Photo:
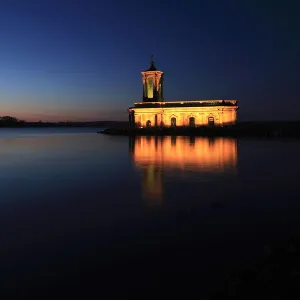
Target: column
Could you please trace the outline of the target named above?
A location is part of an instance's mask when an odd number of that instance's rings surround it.
[[[178,120],[179,122],[177,123],[180,123],[176,126],[185,126],[186,125],[185,122],[185,114],[184,113],[180,113],[180,120]]]
[[[223,112],[219,112],[219,125],[223,125]]]
[[[134,117],[133,124],[134,122],[134,127],[138,127],[139,118],[138,114],[134,113]]]
[[[199,119],[198,124],[199,126],[203,126],[204,124],[204,122],[203,117],[204,117],[203,113],[199,113]]]
[[[157,126],[159,127],[161,124],[161,114],[159,113],[155,114],[157,115]]]
[[[144,115],[140,114],[140,125],[138,126],[143,127],[144,127],[143,120],[143,116]]]

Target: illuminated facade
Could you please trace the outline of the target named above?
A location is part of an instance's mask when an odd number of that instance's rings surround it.
[[[213,181],[224,175],[228,178],[230,174],[235,176],[236,172],[238,155],[238,145],[236,139],[222,138],[218,138],[212,139],[201,137],[165,136],[167,137],[155,136],[140,136],[134,137],[130,140],[130,151],[135,165],[142,177],[142,195],[149,205],[158,205],[162,203],[164,192],[164,179],[169,178],[180,178],[181,182],[189,182],[199,176],[199,181],[204,180]]]
[[[142,73],[143,93],[143,102],[138,102],[134,103],[134,106],[129,108],[129,120],[131,127],[171,127],[182,126],[187,127],[210,126],[218,126],[231,125],[235,124],[237,117],[237,110],[238,108],[236,100],[210,100],[188,101],[164,102],[163,91],[163,83],[164,73],[156,69],[152,56],[150,68]]]

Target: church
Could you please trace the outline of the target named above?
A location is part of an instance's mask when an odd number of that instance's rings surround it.
[[[143,92],[143,102],[134,102],[134,106],[129,108],[129,122],[131,128],[160,127],[185,127],[216,126],[234,125],[236,121],[238,108],[236,100],[204,100],[182,101],[164,102],[163,90],[164,78],[164,73],[156,68],[152,57],[150,67],[145,71],[141,72],[142,76]]]

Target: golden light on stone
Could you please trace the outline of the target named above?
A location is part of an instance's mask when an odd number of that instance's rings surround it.
[[[231,125],[235,124],[237,117],[237,110],[238,108],[236,100],[201,100],[202,101],[166,102],[136,102],[134,107],[130,108],[129,112],[134,113],[135,127],[147,127],[147,122],[151,124],[151,127],[156,126],[165,126],[167,127],[172,126],[172,118],[176,118],[176,126],[191,126],[191,118],[194,118],[194,126],[206,126],[211,125],[218,126]],[[151,107],[152,104],[155,107]],[[194,105],[200,105],[198,107]]]
[[[194,127],[207,126],[220,126],[233,125],[236,123],[238,106],[236,100],[204,100],[186,101],[164,102],[163,91],[163,85],[164,73],[156,69],[152,56],[150,68],[142,73],[143,93],[143,102],[135,102],[133,107],[129,107],[129,119],[131,127],[135,127],[139,128],[144,127],[172,127],[190,126]]]

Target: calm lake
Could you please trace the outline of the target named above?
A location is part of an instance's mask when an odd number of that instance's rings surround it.
[[[47,288],[47,296],[60,291],[61,295],[82,295],[88,299],[91,295],[123,298],[140,295],[142,299],[164,293],[168,296],[178,293],[200,295],[213,291],[227,274],[236,267],[249,262],[262,254],[264,248],[270,244],[300,233],[300,212],[299,189],[300,167],[300,140],[269,140],[185,137],[141,137],[133,138],[96,134],[98,128],[45,128],[35,129],[25,128],[21,129],[0,129],[0,203],[1,245],[0,250],[1,288],[10,289],[12,295],[31,295]]]

